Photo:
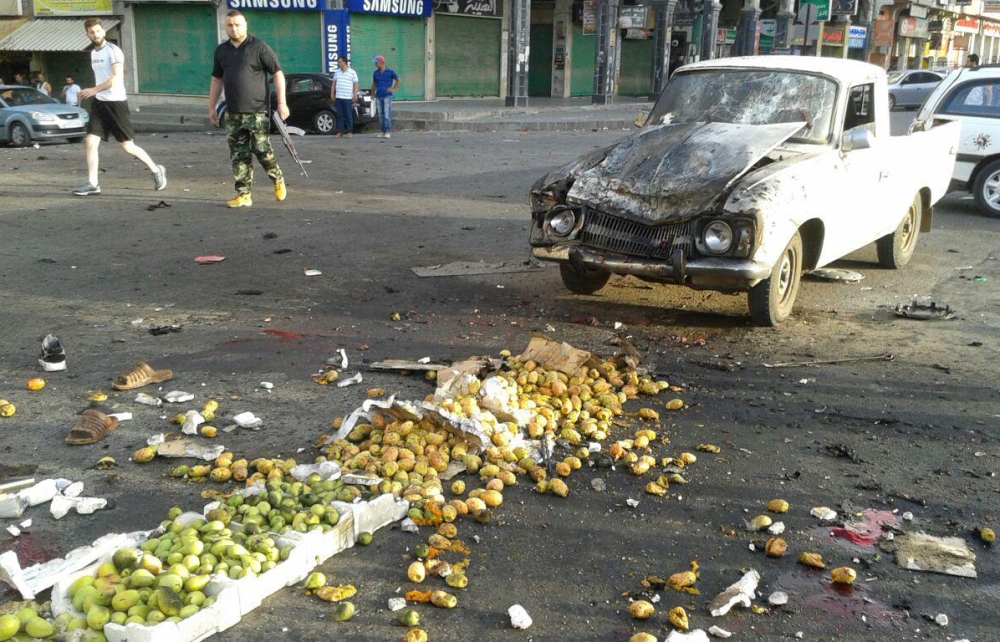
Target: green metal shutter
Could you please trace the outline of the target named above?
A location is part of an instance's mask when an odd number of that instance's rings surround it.
[[[305,72],[310,73],[321,73],[323,69],[322,62],[322,28],[321,13],[316,11],[287,10],[289,11],[244,11],[247,20],[249,33],[265,42],[276,52],[283,71],[287,73]]]
[[[571,96],[588,96],[593,94],[594,88],[594,78],[597,35],[583,35],[581,25],[573,25],[571,76]]]
[[[499,96],[500,72],[501,20],[495,19],[435,14],[435,28],[436,97],[466,97]]]
[[[618,94],[624,96],[640,96],[649,95],[652,59],[653,39],[634,40],[622,39]]]
[[[423,19],[367,13],[351,13],[350,15],[351,27],[351,65],[359,75],[359,87],[370,88],[372,83],[372,73],[375,69],[372,59],[379,54],[385,56],[387,67],[395,70],[400,77],[400,86],[393,98],[421,100],[424,96],[425,74],[425,28]]]
[[[553,23],[545,24],[531,24],[530,29],[528,75],[528,96],[551,97],[552,91],[551,79],[552,75],[553,40]]]
[[[216,7],[212,4],[155,4],[137,3],[132,6],[135,26],[138,83],[140,92],[208,95],[214,50],[218,43],[216,16]],[[93,76],[89,73],[79,85],[92,87]]]

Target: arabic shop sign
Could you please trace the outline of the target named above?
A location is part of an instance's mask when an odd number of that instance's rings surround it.
[[[447,13],[468,16],[491,17],[502,17],[502,0],[438,0],[434,6],[434,11],[438,13]]]
[[[97,14],[105,15],[112,13],[112,0],[34,0],[34,16],[63,16]]]

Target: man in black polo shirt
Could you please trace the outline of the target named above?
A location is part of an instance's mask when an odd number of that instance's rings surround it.
[[[218,117],[215,108],[224,87],[227,104],[226,132],[235,178],[236,196],[225,203],[229,208],[252,207],[252,185],[253,181],[252,154],[256,156],[274,184],[274,194],[279,202],[286,198],[286,186],[269,139],[270,123],[267,111],[267,74],[272,76],[277,99],[277,114],[285,120],[289,114],[285,98],[285,78],[275,53],[266,43],[248,34],[246,19],[240,11],[234,10],[226,13],[225,26],[229,40],[220,44],[215,52],[209,99],[209,112],[212,123],[218,126]]]

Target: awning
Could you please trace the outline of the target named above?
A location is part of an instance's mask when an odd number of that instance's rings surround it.
[[[28,19],[25,17],[14,18],[0,19],[0,39],[2,39],[21,26]]]
[[[28,21],[7,36],[0,39],[0,51],[51,52],[82,52],[92,45],[84,28],[85,19],[67,19],[41,18]],[[106,18],[102,20],[105,30],[109,31],[121,21]]]

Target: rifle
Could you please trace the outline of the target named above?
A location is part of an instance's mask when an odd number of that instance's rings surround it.
[[[304,177],[308,177],[303,161],[299,157],[290,136],[290,129],[295,129],[296,133],[301,132],[304,134],[300,129],[288,127],[276,111],[272,113],[272,119],[276,127],[285,147],[294,161],[299,167]]]

